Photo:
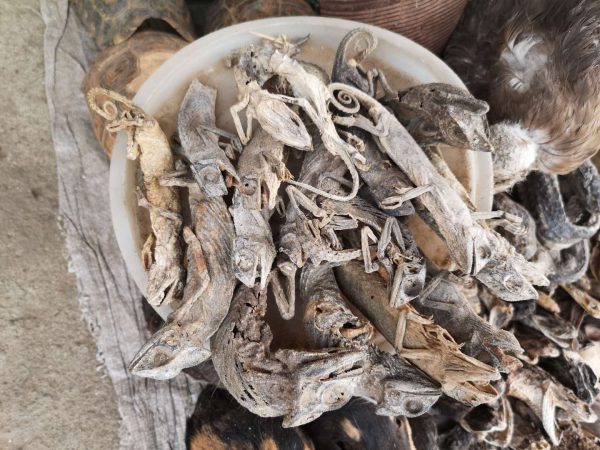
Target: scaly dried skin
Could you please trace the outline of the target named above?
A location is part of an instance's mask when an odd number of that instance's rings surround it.
[[[354,158],[361,163],[365,160],[360,156],[355,148],[340,137],[333,122],[328,107],[330,99],[330,93],[320,76],[306,70],[303,66],[284,52],[276,50],[268,60],[256,60],[258,64],[274,75],[278,75],[289,83],[295,96],[295,101],[306,113],[317,127],[325,148],[333,155],[341,158],[349,171],[352,181],[352,191],[346,195],[329,195],[310,185],[301,185],[295,182],[291,183],[310,191],[341,201],[346,201],[355,197],[359,187],[359,179]]]
[[[350,300],[374,325],[397,350],[400,356],[409,360],[435,380],[441,383],[443,392],[447,395],[459,401],[473,406],[493,400],[498,394],[489,382],[500,378],[499,372],[493,368],[460,352],[460,347],[444,329],[419,314],[408,304],[399,309],[390,308],[387,304],[387,292],[384,284],[377,274],[366,274],[359,264],[351,262],[335,269],[336,276],[344,293]]]
[[[513,200],[506,194],[499,194],[494,197],[494,208],[514,215],[522,219],[521,226],[523,233],[517,234],[506,232],[501,232],[502,236],[521,254],[525,259],[529,260],[534,256],[537,251],[538,245],[536,234],[536,225],[534,220],[528,210],[518,203]]]
[[[235,240],[233,245],[232,262],[236,278],[249,287],[253,287],[257,276],[260,276],[261,289],[264,289],[267,283],[267,279],[276,256],[276,252],[268,220],[270,212],[245,208],[242,194],[237,189],[233,196],[232,205],[229,209],[235,226]]]
[[[181,266],[182,252],[179,237],[181,226],[179,197],[176,188],[160,185],[160,178],[174,170],[173,156],[168,141],[157,120],[147,115],[130,101],[114,92],[99,88],[93,88],[86,94],[90,109],[107,120],[106,129],[110,132],[127,131],[128,137],[127,158],[138,159],[143,176],[143,194],[148,202],[152,232],[144,245],[143,262],[148,273],[147,300],[152,305],[157,306],[179,300],[183,286],[184,271]],[[96,103],[101,97],[108,99],[100,106]],[[121,104],[121,110],[115,103]]]
[[[496,233],[481,226],[474,221],[469,208],[445,177],[441,176],[424,153],[404,128],[390,112],[377,101],[358,90],[342,84],[334,83],[330,85],[331,92],[339,92],[342,97],[353,98],[355,102],[368,109],[370,120],[362,116],[346,117],[337,117],[336,122],[349,126],[357,126],[373,133],[380,147],[409,177],[416,186],[432,186],[431,190],[421,195],[419,200],[429,211],[448,247],[451,256],[464,274],[473,274],[500,297],[508,301],[523,300],[537,298],[537,293],[530,282],[543,285],[547,283],[545,277],[541,274]],[[336,106],[345,108],[335,99]]]
[[[553,444],[558,446],[560,439],[557,430],[557,419],[572,419],[579,422],[591,423],[597,419],[590,406],[581,401],[569,390],[563,386],[547,373],[535,366],[525,365],[520,369],[511,373],[508,378],[508,395],[518,399],[527,404],[540,420],[545,431]]]
[[[469,305],[467,300],[452,283],[442,280],[433,291],[426,296],[422,296],[411,303],[419,313],[425,316],[430,316],[436,324],[446,329],[459,344],[464,344],[463,352],[470,356],[477,358],[503,371],[507,371],[521,364],[507,353],[518,355],[524,351],[512,333],[496,328],[475,313]]]
[[[366,323],[355,316],[345,304],[335,278],[332,268],[326,264],[315,265],[308,263],[302,269],[300,280],[300,295],[305,304],[304,317],[303,321],[310,340],[311,345],[315,348],[346,346],[352,347],[357,346],[364,346],[372,336],[373,329],[370,323]]]
[[[407,192],[414,191],[414,187],[410,181],[379,149],[371,136],[363,130],[353,128],[352,133],[361,140],[364,148],[360,149],[369,166],[358,165],[357,168],[363,180],[367,185],[379,207],[391,215],[402,216],[414,213],[414,209],[409,201],[410,197]],[[382,73],[375,69],[366,69],[361,66],[361,62],[374,50],[377,44],[377,37],[368,30],[359,28],[349,32],[341,41],[337,50],[331,77],[333,82],[346,84],[355,87],[372,96],[376,93],[376,80]]]
[[[182,369],[197,365],[210,357],[211,351],[209,340],[216,331],[227,314],[236,282],[231,261],[232,244],[234,239],[233,225],[224,200],[220,197],[205,198],[196,186],[190,189],[190,202],[194,230],[184,228],[184,235],[187,245],[188,275],[181,306],[170,315],[165,325],[151,337],[130,363],[130,370],[136,375],[158,379],[167,379],[176,376]]]
[[[415,241],[408,229],[394,217],[387,216],[362,198],[357,197],[347,202],[340,202],[328,199],[323,200],[319,205],[328,213],[332,213],[336,216],[347,216],[353,220],[365,226],[361,231],[368,227],[368,233],[361,233],[361,246],[363,250],[363,259],[365,263],[365,271],[372,272],[383,266],[388,274],[388,286],[390,293],[390,305],[396,307],[406,304],[418,296],[421,292],[425,283],[426,273],[425,261],[418,249]],[[377,262],[373,263],[371,258],[368,238],[377,240]]]
[[[223,384],[240,403],[252,412],[264,417],[284,416],[283,427],[298,426],[312,421],[325,412],[338,409],[346,404],[355,393],[369,398],[380,405],[380,413],[387,414],[389,410],[395,412],[418,413],[440,397],[436,385],[425,378],[416,378],[411,385],[411,378],[420,372],[406,367],[397,357],[395,366],[384,365],[387,357],[374,349],[366,348],[333,348],[311,351],[284,349],[271,353],[269,348],[272,340],[271,330],[264,320],[266,309],[266,293],[259,293],[258,297],[248,288],[241,286],[234,298],[232,306],[227,317],[213,339],[213,362]],[[415,398],[421,400],[417,406]]]
[[[334,262],[344,262],[361,257],[361,251],[352,249],[348,250],[336,250],[319,235],[315,233],[309,226],[309,219],[299,209],[298,205],[294,205],[291,200],[295,195],[294,187],[287,189],[290,200],[286,213],[286,219],[280,230],[279,249],[298,267],[302,267],[308,259],[317,264],[322,261]],[[319,139],[315,139],[315,148],[313,152],[307,153],[303,161],[298,181],[305,184],[310,184],[314,186],[319,186],[319,182],[327,178],[342,179],[346,170],[342,161],[323,149]],[[309,192],[305,197],[312,201],[316,198],[316,193]]]
[[[476,99],[467,91],[444,83],[429,83],[412,87],[405,91],[399,93],[399,100],[389,104],[394,110],[401,121],[406,124],[407,129],[420,145],[424,146],[443,144],[462,149],[489,152],[493,149],[488,137],[488,129],[486,114],[489,110],[488,104],[484,101]]]
[[[221,173],[223,171],[236,178],[236,172],[225,152],[219,145],[219,136],[216,132],[215,111],[217,91],[210,87],[204,85],[197,80],[193,80],[190,85],[180,107],[178,115],[178,132],[181,143],[183,155],[187,158],[192,167],[192,171],[199,186],[205,195],[209,197],[227,195],[227,187]]]
[[[259,129],[254,134],[252,138],[239,157],[237,167],[240,181],[238,187],[243,199],[244,208],[249,210],[274,209],[276,205],[278,191],[282,182],[292,178],[283,161],[284,144],[274,138],[263,129]]]
[[[409,178],[416,187],[431,185],[432,190],[420,196],[420,200],[431,213],[444,239],[448,245],[451,255],[463,272],[469,274],[476,274],[487,263],[492,251],[484,233],[476,225],[471,216],[470,211],[458,194],[454,191],[445,178],[441,176],[408,132],[386,108],[374,99],[355,88],[339,83],[332,83],[329,88],[332,93],[339,91],[342,95],[354,98],[356,102],[367,109],[371,121],[362,116],[348,117],[337,117],[336,122],[343,125],[360,127],[374,134],[375,139],[381,149]]]
[[[584,239],[589,239],[597,232],[600,225],[600,210],[588,200],[591,192],[596,192],[596,188],[590,188],[600,182],[596,171],[590,169],[583,172],[579,170],[568,175],[568,185],[576,190],[583,190],[587,187],[591,189],[582,200],[584,204],[581,209],[590,216],[582,223],[577,222],[568,215],[566,203],[562,195],[558,176],[537,172],[530,173],[525,182],[518,186],[519,192],[524,204],[536,220],[538,239],[548,247],[560,249],[568,247]]]

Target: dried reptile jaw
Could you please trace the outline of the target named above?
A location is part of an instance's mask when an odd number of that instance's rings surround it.
[[[597,418],[590,406],[582,402],[570,391],[557,382],[548,374],[538,367],[525,365],[520,369],[511,373],[508,378],[508,395],[516,398],[526,403],[539,418],[545,431],[554,445],[559,445],[560,441],[556,423],[558,409],[562,410],[562,414],[577,421],[589,423],[594,422]]]
[[[179,374],[183,368],[192,367],[210,358],[211,354],[208,342],[194,343],[192,337],[188,336],[180,327],[169,325],[168,329],[160,330],[139,350],[136,356],[130,363],[128,367],[130,372],[135,375],[160,380],[164,380],[172,378]]]

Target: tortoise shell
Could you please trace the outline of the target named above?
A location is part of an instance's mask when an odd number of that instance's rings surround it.
[[[122,42],[131,36],[147,21],[152,21],[152,28],[158,28],[156,21],[162,21],[176,31],[181,37],[190,42],[194,40],[193,26],[189,10],[184,0],[79,0],[72,3],[83,27],[90,36],[100,50]]]
[[[83,80],[82,89],[85,95],[92,87],[100,86],[117,92],[131,99],[137,92],[145,80],[167,59],[188,43],[179,37],[170,33],[158,31],[143,31],[135,34],[129,39],[100,53]],[[97,138],[106,152],[110,155],[115,141],[115,135],[105,131],[104,121],[98,114],[91,114],[93,127]]]
[[[205,32],[211,32],[232,25],[243,22],[272,17],[293,16],[301,16],[314,15],[315,13],[306,0],[219,0],[212,5],[207,13],[205,25]]]

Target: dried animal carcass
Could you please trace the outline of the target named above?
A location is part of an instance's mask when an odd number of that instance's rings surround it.
[[[239,102],[231,107],[239,139],[217,127],[214,107],[216,91],[196,80],[191,83],[179,113],[178,136],[181,147],[173,156],[166,137],[160,135],[159,171],[151,164],[143,127],[149,118],[121,97],[128,110],[120,114],[110,105],[94,107],[117,128],[129,128],[131,150],[139,143],[141,167],[153,225],[168,220],[172,245],[180,245],[178,270],[184,295],[165,324],[131,362],[133,373],[162,380],[211,357],[220,380],[235,400],[249,410],[244,420],[262,427],[261,418],[283,416],[283,427],[309,426],[307,435],[273,432],[274,439],[330,442],[314,430],[318,423],[342,423],[361,439],[363,430],[345,415],[352,397],[360,397],[375,405],[367,414],[397,417],[389,435],[392,443],[411,448],[525,448],[524,432],[538,445],[565,444],[595,416],[591,406],[597,397],[600,300],[598,251],[590,241],[596,232],[600,191],[597,173],[589,163],[564,176],[531,174],[524,185],[495,197],[496,212],[479,212],[437,148],[442,145],[469,151],[494,151],[494,131],[487,128],[487,104],[460,89],[438,83],[399,88],[390,86],[382,69],[366,60],[378,42],[368,29],[352,30],[339,45],[330,82],[321,67],[299,60],[308,38],[265,37],[263,42],[234,51],[228,61],[237,84]],[[428,245],[418,228],[407,229],[416,216],[447,249],[444,265],[418,246]],[[156,203],[155,191],[183,200],[179,207]],[[552,194],[546,203],[532,201],[542,192]],[[150,256],[160,248],[150,241],[144,254]],[[238,115],[245,110],[246,128]]]

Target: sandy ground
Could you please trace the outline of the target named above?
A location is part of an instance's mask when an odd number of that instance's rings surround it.
[[[95,359],[95,345],[81,317],[77,303],[75,278],[68,272],[63,236],[57,221],[57,184],[54,151],[51,138],[45,97],[42,47],[44,26],[39,10],[38,0],[0,0],[0,172],[0,449],[112,449],[118,446],[119,417],[112,387],[108,378],[104,376]]]

